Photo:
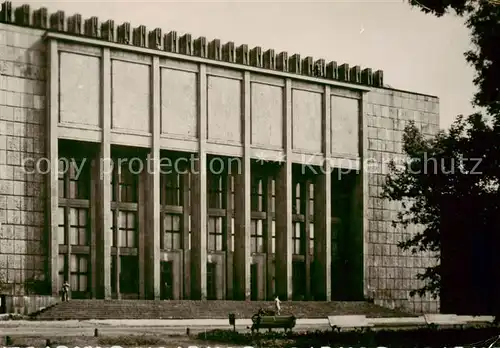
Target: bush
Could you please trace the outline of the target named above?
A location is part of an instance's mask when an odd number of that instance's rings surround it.
[[[352,346],[376,347],[401,347],[405,346],[418,347],[434,347],[465,346],[474,343],[478,346],[491,344],[500,334],[500,329],[496,327],[488,327],[486,328],[442,329],[427,328],[403,330],[362,330],[341,332],[325,331],[283,333],[285,332],[257,333],[240,333],[227,330],[215,330],[200,334],[197,338],[214,342],[253,346],[276,347],[290,347],[303,348],[327,346],[332,347]],[[487,341],[489,344],[478,344]]]
[[[152,346],[164,346],[168,341],[161,337],[149,335],[129,335],[125,336],[103,336],[98,338],[98,344],[105,346],[114,346],[129,347]]]

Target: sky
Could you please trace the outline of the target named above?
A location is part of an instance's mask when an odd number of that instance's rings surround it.
[[[470,35],[463,18],[450,14],[440,18],[425,14],[409,5],[406,0],[320,1],[129,1],[120,0],[95,1],[45,1],[34,0],[25,2],[36,8],[44,6],[51,11],[63,10],[67,16],[79,12],[85,19],[96,15],[101,22],[112,18],[116,24],[131,22],[132,28],[143,24],[150,30],[159,27],[165,33],[174,29],[178,34],[191,33],[193,37],[204,36],[210,41],[216,37],[223,42],[234,41],[236,45],[247,44],[251,47],[260,46],[264,49],[274,48],[276,52],[298,53],[303,57],[310,56],[340,63],[384,70],[384,83],[394,88],[433,95],[440,98],[440,122],[442,128],[448,128],[458,114],[468,115],[473,112],[471,101],[476,88],[473,84],[474,70],[466,63],[463,53],[470,48]]]

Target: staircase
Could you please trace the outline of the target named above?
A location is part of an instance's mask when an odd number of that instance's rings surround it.
[[[33,315],[34,320],[78,320],[101,319],[227,319],[230,312],[236,314],[236,318],[250,318],[259,308],[274,309],[274,303],[262,301],[160,301],[135,300],[72,300],[68,302],[62,302]],[[299,318],[325,318],[331,315],[365,314],[369,317],[409,317],[414,315],[384,308],[367,302],[319,302],[307,301],[287,302],[281,302],[282,314],[292,314]]]

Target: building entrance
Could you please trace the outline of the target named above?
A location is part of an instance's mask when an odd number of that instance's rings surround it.
[[[251,274],[251,284],[250,282],[251,290],[251,300],[254,301],[258,300],[258,279],[257,264],[251,264],[250,272]]]
[[[160,295],[162,300],[173,300],[173,262],[169,261],[162,261],[161,264],[161,291]]]

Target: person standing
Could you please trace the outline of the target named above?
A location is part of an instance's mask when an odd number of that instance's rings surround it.
[[[69,301],[69,296],[70,286],[67,280],[63,283],[62,290],[62,302]]]
[[[281,308],[280,304],[281,302],[279,298],[279,296],[276,296],[275,300],[275,304],[276,310],[277,315],[280,315]]]

